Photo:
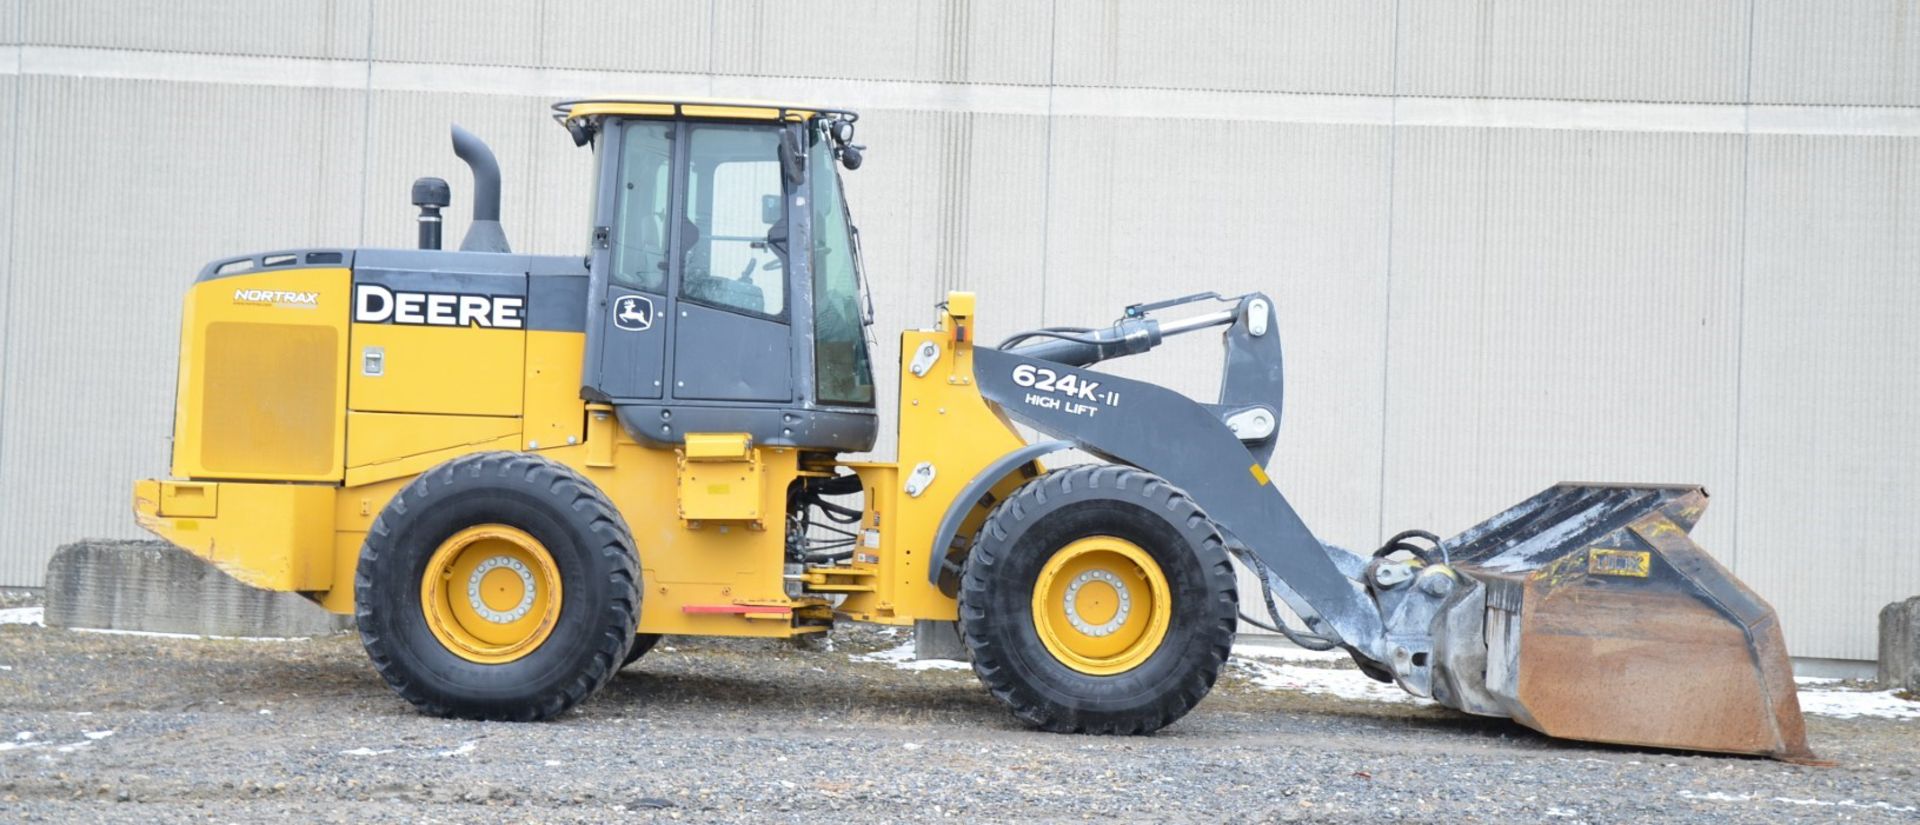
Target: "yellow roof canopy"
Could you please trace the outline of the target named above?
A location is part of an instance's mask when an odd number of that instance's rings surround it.
[[[573,120],[607,116],[628,116],[802,121],[817,117],[852,121],[857,119],[857,113],[832,107],[763,101],[635,96],[631,97],[599,98],[565,101],[554,104],[555,119],[563,124]]]

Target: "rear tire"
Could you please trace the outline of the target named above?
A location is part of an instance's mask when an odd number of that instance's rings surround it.
[[[963,635],[979,679],[1019,718],[1046,731],[1111,734],[1149,733],[1182,717],[1208,693],[1231,650],[1237,619],[1237,587],[1231,563],[1215,526],[1185,493],[1157,476],[1127,466],[1093,465],[1053,471],[1025,484],[992,511],[976,537],[962,575],[959,610]]]
[[[404,699],[431,715],[490,720],[533,721],[558,716],[605,684],[634,645],[640,595],[637,556],[628,528],[605,496],[578,472],[551,460],[521,453],[493,452],[469,455],[438,465],[405,486],[376,517],[363,546],[355,578],[356,618],[363,645],[379,674]]]

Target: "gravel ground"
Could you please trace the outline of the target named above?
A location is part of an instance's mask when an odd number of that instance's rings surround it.
[[[1049,735],[1025,730],[989,698],[966,669],[911,670],[858,654],[894,647],[907,637],[867,629],[839,635],[834,649],[802,649],[783,643],[669,639],[578,710],[557,722],[524,725],[451,721],[416,716],[377,680],[353,637],[283,642],[154,638],[0,624],[0,821],[133,821],[213,820],[574,822],[622,819],[795,821],[850,817],[862,822],[930,820],[1333,821],[1367,818],[1418,821],[1920,821],[1920,720],[1809,718],[1813,747],[1839,765],[1827,768],[1551,741],[1515,725],[1415,704],[1352,700],[1259,687],[1254,664],[1235,664],[1199,710],[1155,736],[1122,738]]]

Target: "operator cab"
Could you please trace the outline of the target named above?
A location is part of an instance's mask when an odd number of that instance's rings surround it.
[[[745,432],[758,444],[847,451],[870,450],[878,433],[867,327],[871,320],[856,241],[837,167],[858,168],[861,148],[850,143],[856,114],[834,109],[758,103],[624,99],[557,103],[555,116],[581,145],[593,144],[596,155],[583,396],[613,406],[625,428],[638,439],[659,444],[680,444],[687,432]]]

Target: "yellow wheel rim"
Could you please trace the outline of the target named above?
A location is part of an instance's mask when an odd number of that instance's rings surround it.
[[[449,651],[467,660],[488,665],[516,661],[539,647],[553,631],[563,596],[558,567],[542,544],[526,532],[506,525],[487,524],[466,528],[445,539],[429,560],[421,583],[422,609],[431,632]]]
[[[1092,675],[1113,675],[1133,669],[1151,657],[1165,640],[1172,612],[1169,586],[1161,569],[1148,553],[1131,542],[1108,535],[1079,539],[1058,550],[1040,571],[1033,590],[1032,613],[1037,634],[1048,651],[1059,661],[1077,671]]]

